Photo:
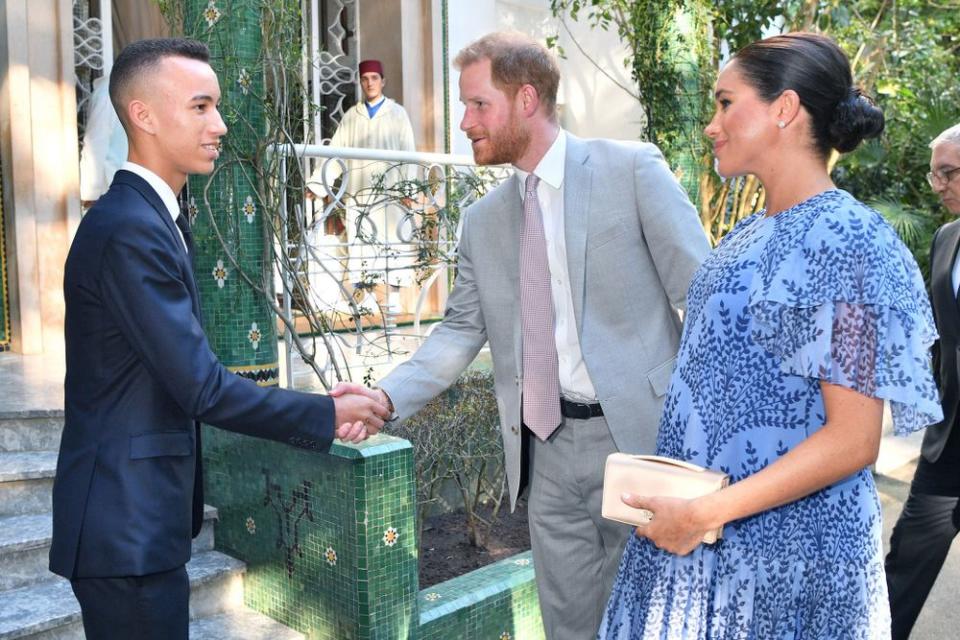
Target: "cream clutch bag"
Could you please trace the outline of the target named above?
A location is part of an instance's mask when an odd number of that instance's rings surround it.
[[[602,508],[602,517],[632,525],[643,525],[649,523],[652,515],[650,511],[629,507],[620,498],[623,493],[653,497],[661,496],[691,499],[718,491],[729,484],[729,476],[724,473],[704,468],[688,462],[652,455],[632,455],[621,453],[608,455],[605,466]],[[722,527],[705,534],[703,541],[708,544],[712,544],[722,537]]]

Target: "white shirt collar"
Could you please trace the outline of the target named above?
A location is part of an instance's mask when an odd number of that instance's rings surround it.
[[[566,135],[564,129],[559,129],[557,137],[542,158],[533,172],[545,183],[554,189],[559,190],[562,186],[564,178],[566,142]],[[524,186],[528,173],[514,166],[519,182],[522,195],[524,192]]]
[[[158,194],[168,210],[172,218],[175,222],[180,214],[180,207],[177,198],[172,189],[165,181],[152,171],[138,164],[128,161],[123,164],[121,169],[129,171],[144,179],[154,190]]]
[[[363,101],[367,106],[371,107],[375,107],[383,102],[386,98],[387,97],[383,94],[379,95],[379,99],[372,103],[364,101]]]

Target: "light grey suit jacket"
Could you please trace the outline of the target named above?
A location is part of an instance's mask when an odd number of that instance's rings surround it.
[[[580,344],[585,364],[618,449],[628,452],[653,452],[663,400],[674,365],[680,331],[679,309],[683,309],[691,277],[710,249],[696,212],[655,145],[580,139],[568,134],[564,181],[564,220],[570,282]],[[517,179],[514,175],[466,210],[460,241],[457,277],[442,321],[410,360],[395,369],[379,383],[392,400],[399,420],[411,416],[456,380],[488,340],[493,360],[495,385],[512,506],[520,492],[522,355],[519,298],[519,245],[522,205]]]

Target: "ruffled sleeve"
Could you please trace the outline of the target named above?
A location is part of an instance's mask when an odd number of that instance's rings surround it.
[[[767,221],[775,226],[761,258],[750,292],[749,307],[753,320],[752,337],[760,346],[781,359],[781,368],[785,373],[824,380],[890,402],[895,432],[902,435],[942,420],[942,411],[932,375],[929,348],[937,337],[928,298],[916,262],[893,230],[879,214],[840,190],[819,195]]]

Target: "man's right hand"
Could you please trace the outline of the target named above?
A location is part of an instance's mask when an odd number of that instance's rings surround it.
[[[387,416],[388,420],[393,413],[394,409],[392,402],[386,392],[378,388],[372,388],[356,383],[343,381],[334,386],[329,392],[330,396],[335,398],[344,396],[350,394],[358,394],[363,395],[377,402],[387,408],[389,412]]]

